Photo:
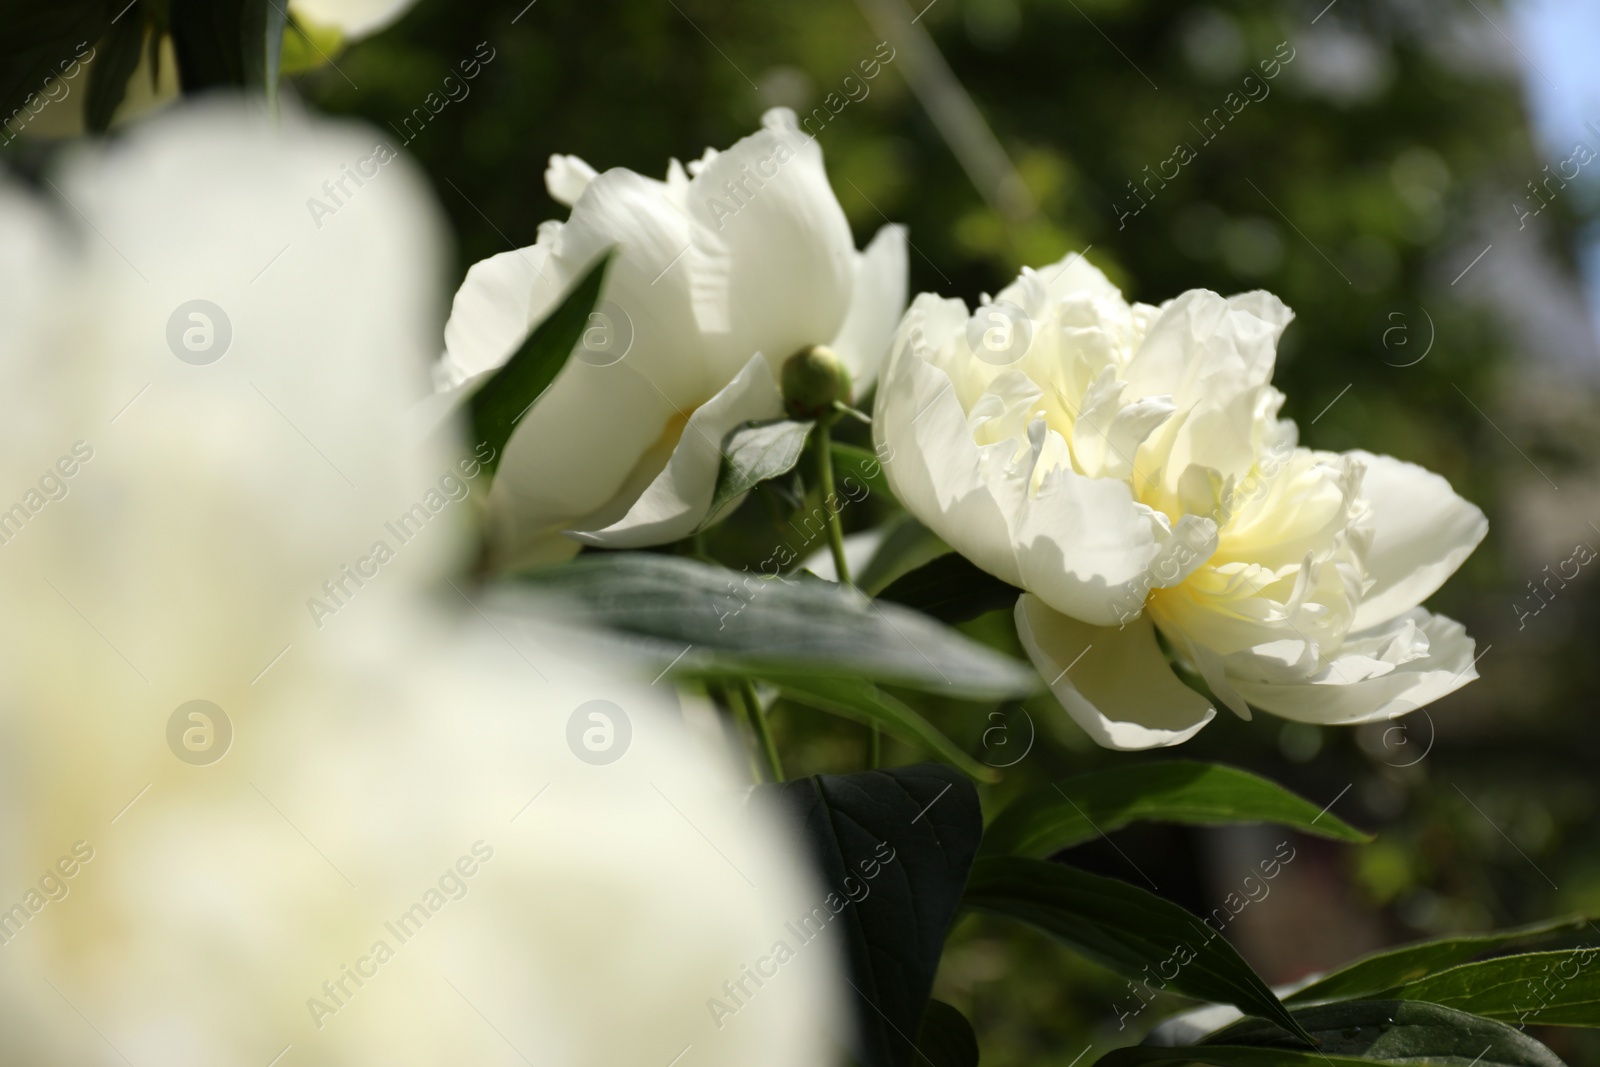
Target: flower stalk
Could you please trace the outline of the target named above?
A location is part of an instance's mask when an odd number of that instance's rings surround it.
[[[754,684],[750,679],[741,679],[737,687],[742,700],[751,726],[757,737],[771,782],[781,782],[785,780],[781,762],[764,710]]]

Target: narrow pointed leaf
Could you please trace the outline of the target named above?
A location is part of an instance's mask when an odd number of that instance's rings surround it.
[[[1413,944],[1372,954],[1330,974],[1286,998],[1288,1003],[1296,1004],[1372,997],[1485,954],[1515,945],[1524,945],[1561,934],[1580,930],[1591,923],[1591,918],[1567,917],[1561,919],[1480,935],[1460,936]]]
[[[1056,937],[1080,954],[1120,974],[1188,997],[1236,1006],[1245,1013],[1264,1017],[1305,1036],[1278,998],[1226,940],[1178,905],[1124,882],[1095,875],[1065,865],[1021,857],[992,857],[979,860],[969,881],[965,906],[1016,919]]]
[[[1600,1027],[1600,947],[1587,945],[1572,949],[1522,954],[1463,964],[1401,986],[1386,995],[1395,999],[1424,1001],[1517,1025]]]
[[[472,395],[467,405],[470,418],[473,447],[486,443],[492,448],[495,459],[485,465],[494,468],[518,421],[555,379],[581,340],[590,314],[597,303],[611,253],[602,255],[544,320],[533,328],[523,343],[505,364],[488,376]]]
[[[84,122],[90,132],[102,132],[108,129],[115,112],[125,97],[128,83],[140,63],[145,35],[145,18],[142,4],[136,4],[122,14],[96,46],[96,62],[89,68],[87,92],[84,105]]]
[[[1028,667],[922,615],[891,604],[878,605],[852,589],[816,578],[776,578],[755,570],[738,571],[660,553],[607,553],[584,555],[569,563],[527,573],[519,585],[565,603],[575,618],[619,636],[620,642],[682,677],[729,673],[758,676],[799,672],[834,678],[860,678],[977,699],[999,699],[1030,694],[1040,685],[1037,674]]]
[[[1099,772],[1066,779],[1024,794],[998,815],[986,832],[983,850],[986,855],[1014,854],[1042,858],[1139,820],[1198,825],[1268,822],[1292,827],[1306,833],[1349,842],[1370,842],[1371,837],[1263,777],[1230,767],[1193,761],[1124,764]]]
[[[1294,1037],[1268,1022],[1246,1019],[1215,1033],[1198,1045],[1186,1047],[1141,1046],[1116,1050],[1097,1061],[1097,1067],[1134,1067],[1146,1064],[1204,1064],[1222,1067],[1352,1067],[1359,1065],[1388,1064],[1410,1067],[1564,1067],[1563,1062],[1541,1043],[1501,1023],[1435,1005],[1390,1001],[1358,1001],[1296,1010],[1296,1019],[1319,1041],[1317,1050],[1300,1047]]]
[[[171,0],[168,18],[181,86],[186,95],[219,87],[249,86],[264,89],[276,82],[276,67],[269,69],[268,63],[277,61],[286,14],[273,10],[274,5],[283,8],[282,0]]]
[[[1298,1022],[1317,1039],[1320,1053],[1391,1063],[1459,1064],[1470,1067],[1560,1067],[1562,1061],[1541,1043],[1504,1024],[1441,1006],[1388,1000],[1364,1000],[1299,1009],[1293,1012]],[[1285,1051],[1295,1047],[1291,1036],[1269,1022],[1246,1018],[1207,1038],[1201,1045],[1258,1045]]]

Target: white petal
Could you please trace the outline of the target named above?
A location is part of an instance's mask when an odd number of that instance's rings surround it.
[[[454,298],[450,317],[445,326],[446,355],[441,364],[441,376],[452,384],[502,366],[527,336],[531,324],[544,318],[555,306],[572,279],[562,264],[551,260],[549,245],[540,244],[499,254],[472,265]]]
[[[874,380],[906,306],[908,286],[908,272],[905,229],[897,225],[887,225],[880,229],[870,244],[857,258],[855,278],[849,309],[842,327],[830,345],[851,373],[857,396],[864,395]]]
[[[1459,622],[1415,608],[1379,627],[1349,635],[1346,650],[1319,673],[1301,682],[1279,683],[1232,679],[1234,686],[1252,705],[1285,718],[1324,725],[1348,725],[1396,717],[1436,700],[1475,679],[1474,643]],[[1402,662],[1383,662],[1384,649],[1414,634],[1421,636],[1414,646],[1424,651]]]
[[[1182,683],[1171,670],[1155,638],[1155,627],[1143,616],[1121,628],[1092,626],[1056,612],[1033,594],[1025,594],[1016,602],[1015,617],[1019,637],[1030,657],[1068,713],[1100,746],[1131,751],[1179,744],[1191,738],[1217,714],[1206,699]]]
[[[721,442],[726,434],[745,421],[776,418],[783,412],[782,400],[765,359],[758,352],[730,384],[691,414],[666,466],[621,519],[598,530],[570,532],[570,536],[589,544],[612,548],[634,548],[671,542],[689,535],[705,519],[711,503],[722,461]]]
[[[1009,301],[1033,313],[1029,290],[1036,284],[1042,291],[1039,295],[1049,302],[1058,302],[1080,295],[1121,300],[1120,292],[1099,269],[1090,264],[1080,252],[1071,252],[1055,264],[1036,269],[1024,267],[1018,279],[999,293],[996,299]]]
[[[1057,610],[1098,626],[1118,625],[1129,615],[1128,604],[1142,604],[1149,583],[1148,566],[1157,554],[1156,533],[1148,510],[1136,505],[1126,482],[1092,479],[1064,467],[1048,473],[1034,496],[1024,500],[1014,521],[1015,552],[1021,584]]]
[[[356,40],[374,33],[390,25],[412,6],[415,0],[292,0],[289,6],[294,15],[317,25],[337,29],[349,40]]]
[[[647,377],[679,407],[691,411],[734,378],[754,350],[744,352],[737,361],[719,367],[697,323],[689,297],[692,283],[687,263],[690,223],[673,203],[667,184],[620,168],[604,172],[591,181],[553,242],[552,258],[577,278],[607,248],[617,250],[607,274],[601,309],[612,317],[618,336],[626,335],[625,364]]]
[[[1021,584],[1006,515],[983,474],[984,458],[969,432],[967,415],[947,374],[926,362],[917,352],[916,334],[923,318],[915,308],[903,327],[878,396],[874,418],[874,437],[891,489],[908,510],[955,549],[984,570],[1013,584]]]
[[[1170,395],[1181,417],[1169,423],[1165,434],[1159,434],[1140,458],[1141,467],[1164,468],[1167,479],[1175,479],[1193,463],[1242,480],[1250,471],[1257,454],[1256,415],[1274,365],[1277,340],[1291,316],[1286,307],[1267,294],[1253,293],[1227,299],[1206,290],[1192,290],[1166,304],[1124,372],[1132,397]]]
[[[753,352],[764,351],[776,370],[791,353],[809,345],[829,343],[844,323],[855,276],[855,248],[848,224],[827,180],[819,146],[795,127],[793,113],[777,108],[763,116],[763,128],[701,164],[686,195],[694,245],[684,257],[690,273],[693,309],[700,329],[717,340],[707,355],[717,372],[731,378]]]
[[[675,437],[677,410],[649,380],[632,370],[628,361],[600,368],[573,358],[543,399],[523,417],[505,447],[490,490],[490,532],[496,566],[503,568],[530,566],[571,556],[578,546],[561,533],[589,517],[631,504],[643,487],[638,471],[651,477],[662,468]]]
[[[1367,465],[1359,498],[1370,506],[1370,514],[1357,525],[1372,531],[1372,543],[1364,558],[1366,574],[1374,583],[1364,594],[1356,613],[1354,628],[1364,629],[1376,626],[1421,603],[1444,583],[1481,541],[1487,532],[1487,520],[1480,509],[1456,495],[1444,478],[1421,467],[1386,456],[1357,452],[1349,455]]]
[[[569,207],[573,206],[597,174],[596,170],[582,159],[574,155],[551,154],[544,177],[547,190],[552,199]]]

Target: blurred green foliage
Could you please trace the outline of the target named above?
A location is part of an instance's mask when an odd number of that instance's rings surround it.
[[[1465,622],[1480,644],[1482,680],[1398,725],[1334,730],[1223,716],[1182,753],[1247,766],[1381,833],[1373,847],[1306,847],[1306,891],[1262,908],[1296,909],[1243,949],[1275,981],[1339,962],[1370,944],[1600,909],[1600,714],[1599,619],[1588,575],[1556,611],[1519,629],[1511,606],[1537,568],[1518,541],[1529,491],[1581,483],[1594,452],[1594,394],[1577,383],[1539,393],[1540,364],[1450,281],[1484,245],[1481,222],[1548,162],[1534,151],[1516,81],[1458,41],[1489,2],[1342,0],[1311,26],[1320,4],[1244,0],[937,0],[919,19],[1007,151],[1037,207],[1028,215],[999,212],[977,191],[906,82],[903,54],[818,135],[839,197],[862,243],[888,218],[910,226],[913,288],[975,299],[1008,283],[1018,270],[1082,250],[1134,296],[1156,303],[1189,288],[1274,290],[1299,314],[1285,338],[1276,379],[1308,445],[1387,452],[1438,471],[1491,515],[1490,538],[1432,605]],[[539,221],[565,216],[543,189],[545,161],[555,151],[660,177],[670,156],[688,160],[752,131],[766,106],[815,107],[882,39],[852,0],[802,5],[701,0],[546,0],[464,5],[425,0],[395,27],[295,82],[317,109],[362,116],[403,141],[403,119],[484,41],[495,51],[477,79],[405,145],[427,171],[459,237],[458,276],[476,259],[533,242]],[[975,1020],[988,1064],[1072,1064],[1087,1045],[1123,1044],[1179,1002],[1159,1003],[1119,1034],[1111,1005],[1121,985],[1046,942],[989,920],[970,920],[954,934],[938,993]],[[1119,878],[1144,873],[1172,898],[1203,911],[1219,897],[1214,835],[1133,827],[1074,857]],[[1098,751],[1048,698],[1027,705],[1036,742],[985,802],[992,808],[1026,787],[1108,762],[1154,758]],[[774,719],[792,773],[851,769],[865,757],[861,729],[782,704]],[[1593,197],[1558,200],[1542,254],[1570,271],[1576,222]],[[985,751],[991,709],[947,703],[932,716],[971,751]],[[1183,142],[1195,153],[1174,178],[1145,187],[1148,206],[1129,218],[1130,182],[1143,180]],[[1572,1064],[1600,1062],[1593,1032],[1541,1032]],[[1209,141],[1196,129],[1231,93],[1254,95]],[[1285,42],[1294,54],[1262,92],[1244,81]],[[1015,652],[1008,617],[998,613],[966,629]],[[845,519],[856,526],[883,513],[865,508]],[[754,503],[736,520],[760,528]],[[920,756],[890,745],[892,760]]]

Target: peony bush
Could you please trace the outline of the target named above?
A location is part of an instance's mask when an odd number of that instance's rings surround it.
[[[1113,751],[1181,746],[1226,710],[1337,728],[1399,719],[1476,679],[1477,646],[1461,625],[1424,607],[1486,536],[1483,511],[1406,458],[1318,449],[1286,418],[1273,370],[1292,312],[1272,293],[1188,291],[1158,305],[1131,302],[1081,253],[1032,269],[972,309],[956,294],[908,295],[907,232],[888,222],[858,250],[814,133],[778,106],[748,136],[653,178],[557,153],[542,178],[568,217],[540,225],[536,242],[471,265],[444,314],[442,225],[423,176],[385,132],[305,115],[280,80],[404,15],[404,1],[298,0],[287,8],[152,6],[83,14],[103,55],[71,129],[128,128],[49,159],[45,175],[70,215],[11,177],[0,183],[0,468],[15,502],[0,518],[0,921],[0,1064],[732,1064],[975,1067],[985,1023],[934,997],[948,935],[971,914],[1024,925],[1127,983],[1087,1048],[1048,1049],[1052,1063],[1554,1067],[1562,1061],[1527,1028],[1597,1026],[1591,917],[1386,949],[1284,989],[1270,986],[1228,940],[1231,924],[1316,838],[1357,849],[1373,840],[1324,798],[1220,762],[1108,754],[1097,770],[1052,777],[1075,760],[1069,730]],[[1275,845],[1211,913],[1195,914],[1156,884],[1094,874],[1060,854],[1135,822],[1270,826]],[[160,57],[186,97],[141,122],[133,112],[178,93],[117,84]],[[54,55],[81,26],[24,21],[25,45]],[[46,92],[49,64],[5,91]]]

